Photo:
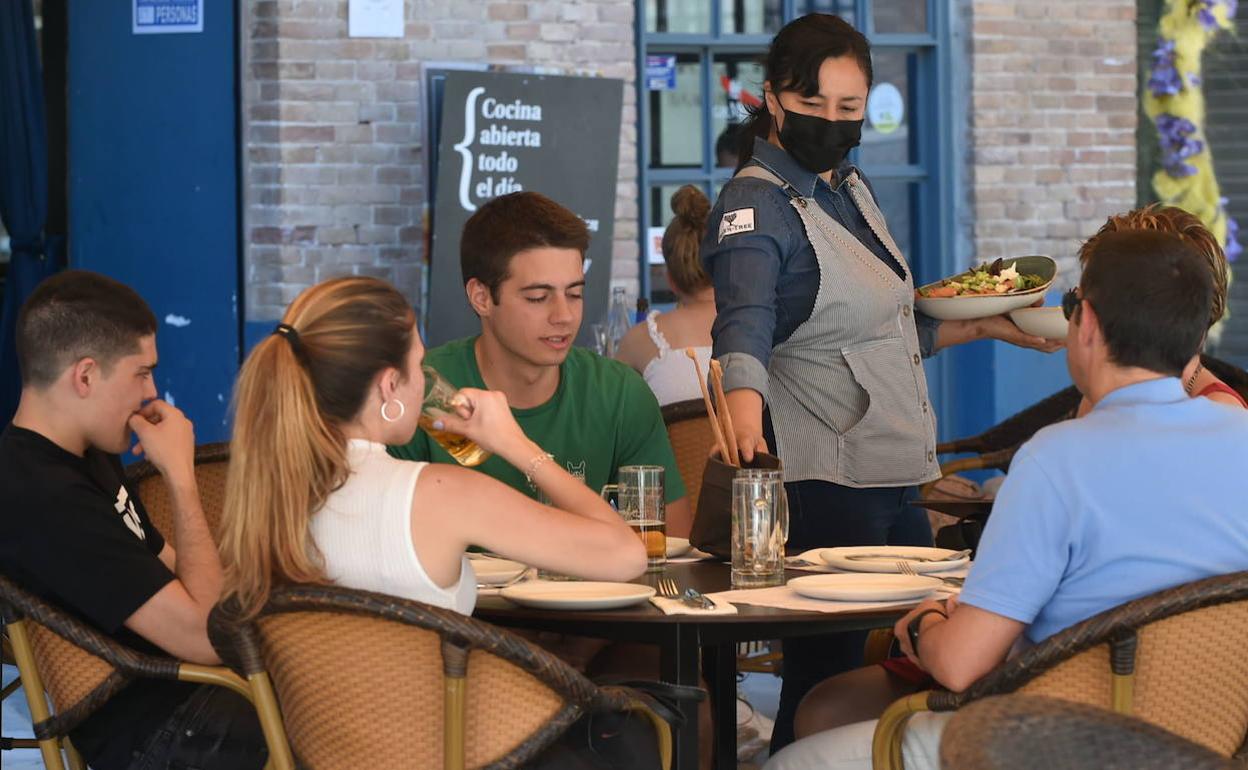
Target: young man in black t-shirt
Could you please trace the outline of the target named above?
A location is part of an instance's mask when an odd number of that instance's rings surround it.
[[[23,388],[18,411],[0,437],[0,571],[30,591],[79,616],[127,646],[198,663],[220,663],[207,638],[206,619],[222,588],[222,568],[200,504],[193,463],[193,425],[175,407],[158,399],[151,374],[157,363],[155,340],[156,320],[145,303],[131,288],[87,271],[66,271],[43,282],[21,308],[16,333]],[[266,755],[257,719],[247,700],[221,687],[136,679],[75,730],[70,737],[94,770],[180,766],[203,768],[260,768]],[[154,528],[134,490],[126,486],[118,454],[129,448],[132,434],[138,435],[140,451],[159,469],[173,499],[175,521],[171,544]]]

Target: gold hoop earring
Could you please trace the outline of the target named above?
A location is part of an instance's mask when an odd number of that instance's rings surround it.
[[[393,423],[403,418],[405,414],[405,406],[402,401],[396,398],[396,399],[385,401],[381,406],[381,416],[384,421]],[[397,416],[391,418],[387,413],[387,406],[392,402],[397,404],[399,408],[399,412]]]

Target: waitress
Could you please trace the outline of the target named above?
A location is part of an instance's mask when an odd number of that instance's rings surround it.
[[[867,38],[838,16],[811,14],[789,23],[774,38],[765,61],[764,103],[745,124],[739,172],[725,186],[709,218],[702,254],[715,291],[718,313],[713,329],[714,356],[724,364],[727,403],[744,459],[773,445],[784,464],[791,521],[789,545],[795,549],[870,544],[931,544],[927,516],[908,504],[917,485],[939,477],[934,416],[921,359],[942,348],[978,339],[995,338],[1048,352],[1061,343],[1023,334],[1006,316],[942,323],[915,313],[913,275],[890,233],[867,180],[845,157],[859,142],[873,69]],[[792,717],[801,698],[817,681],[861,663],[863,634],[785,641],[784,685],[771,750],[792,741]]]

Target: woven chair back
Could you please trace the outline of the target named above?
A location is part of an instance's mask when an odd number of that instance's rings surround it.
[[[701,400],[693,400],[663,406],[663,416],[678,468],[687,492],[691,510],[696,511],[703,474],[711,448],[716,444],[709,417]]]
[[[26,625],[34,657],[46,691],[50,697],[56,713],[63,713],[82,702],[114,673],[115,669],[111,664],[73,644],[42,625],[28,620]]]
[[[228,468],[228,446],[223,444],[210,444],[197,447],[195,466],[197,484],[205,519],[216,540],[223,509],[226,479]],[[171,541],[173,536],[173,501],[161,475],[152,468],[145,466],[131,473],[131,479],[137,479],[136,491],[154,525],[166,539]]]
[[[1135,671],[1132,715],[1228,757],[1242,745],[1248,730],[1248,668],[1237,653],[1248,636],[1248,602],[1235,602],[1202,608],[1160,620],[1140,628]],[[1021,688],[1022,693],[1048,696],[1108,709],[1112,707],[1109,645],[1100,645],[1072,657]]]
[[[275,687],[292,749],[302,765],[315,770],[352,767],[442,767],[444,762],[444,692],[446,681],[440,633],[381,617],[330,611],[297,611],[262,616],[255,621],[264,662]],[[528,672],[484,650],[474,649],[468,655],[466,695],[465,766],[473,769],[491,764],[535,737],[566,706],[563,698]]]

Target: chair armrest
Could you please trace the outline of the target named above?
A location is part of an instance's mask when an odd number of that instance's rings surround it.
[[[906,723],[913,714],[930,710],[929,699],[934,691],[923,691],[901,698],[888,707],[877,722],[872,743],[872,770],[903,770],[902,749],[902,741]]]

